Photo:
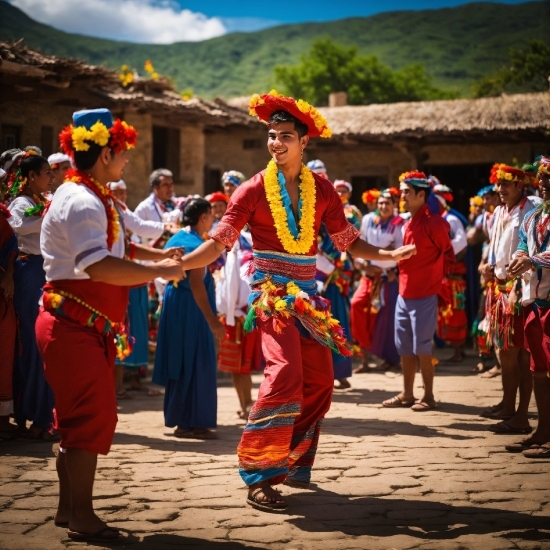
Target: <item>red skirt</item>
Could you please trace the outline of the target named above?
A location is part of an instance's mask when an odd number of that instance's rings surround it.
[[[84,327],[75,321],[46,312],[41,306],[36,323],[36,334],[38,346],[44,362],[45,376],[55,395],[56,421],[54,425],[62,437],[61,448],[79,448],[94,454],[107,454],[111,446],[117,422],[117,406],[114,373],[116,350],[112,334],[101,335],[95,328]]]

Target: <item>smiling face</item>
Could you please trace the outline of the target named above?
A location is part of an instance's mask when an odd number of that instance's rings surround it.
[[[502,179],[497,181],[497,191],[501,201],[509,207],[512,207],[518,203],[523,195],[524,188],[522,183],[516,182]]]
[[[269,125],[268,140],[268,149],[270,154],[277,165],[282,166],[292,166],[297,164],[301,164],[302,153],[309,140],[308,136],[304,136],[300,138],[293,122],[285,122],[283,123],[273,123]]]
[[[40,171],[36,172],[31,170],[28,177],[29,187],[32,193],[39,195],[51,190],[52,184],[54,180],[54,175],[48,162],[46,162],[41,165]]]
[[[539,175],[539,187],[541,194],[542,200],[546,201],[550,200],[550,175],[543,173]]]
[[[218,220],[222,218],[227,208],[227,203],[224,201],[216,201],[212,202],[212,210],[214,217],[214,218]]]
[[[392,199],[384,197],[380,197],[377,202],[377,205],[380,217],[383,220],[389,219],[393,214],[395,205]]]
[[[401,197],[405,210],[410,212],[414,215],[426,202],[425,196],[425,192],[421,190],[417,191],[414,187],[410,185],[405,183],[401,183],[400,188],[401,193]]]

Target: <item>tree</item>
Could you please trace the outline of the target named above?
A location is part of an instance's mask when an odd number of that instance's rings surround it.
[[[498,96],[512,85],[525,88],[531,91],[543,91],[548,89],[548,79],[550,75],[550,45],[538,39],[528,41],[527,50],[520,50],[510,49],[510,65],[502,68],[492,75],[477,82],[473,87],[474,97]]]
[[[304,97],[316,105],[327,105],[329,93],[344,91],[348,93],[348,103],[354,104],[385,103],[403,101],[417,101],[433,99],[445,99],[457,97],[457,93],[442,90],[434,86],[432,77],[427,74],[423,66],[418,64],[408,66],[396,71],[385,65],[374,55],[370,56],[358,55],[356,47],[347,48],[337,44],[329,38],[315,40],[309,51],[301,57],[300,64],[293,66],[275,66],[275,77],[286,88],[286,92],[295,97]]]

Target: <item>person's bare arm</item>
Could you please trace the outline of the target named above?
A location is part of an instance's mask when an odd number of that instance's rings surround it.
[[[368,243],[359,237],[348,248],[348,250],[353,256],[362,258],[366,260],[391,260],[398,261],[410,258],[412,255],[416,254],[416,245],[407,245],[391,250],[380,249]]]
[[[130,261],[111,256],[107,256],[86,268],[85,271],[92,281],[102,282],[115,285],[124,286],[131,286],[144,284],[157,277],[161,277],[168,280],[180,280],[184,275],[184,271],[182,260],[166,259],[153,265],[146,266]]]
[[[210,239],[182,259],[183,266],[185,270],[192,270],[209,265],[217,259],[225,249],[224,245],[218,241]]]
[[[194,298],[197,303],[215,337],[221,340],[225,335],[225,329],[223,325],[218,319],[216,313],[211,308],[208,298],[207,292],[204,283],[204,268],[189,270],[189,284]]]
[[[178,259],[182,257],[184,253],[183,247],[173,247],[162,249],[157,249],[144,245],[138,244],[134,244],[135,248],[135,259],[140,260],[146,260],[159,261],[168,258]]]

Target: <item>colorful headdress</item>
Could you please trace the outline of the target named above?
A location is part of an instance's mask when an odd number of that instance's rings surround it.
[[[473,197],[472,196],[469,200],[470,206],[470,213],[474,214],[476,209],[476,208],[484,206],[483,205],[483,200],[481,196],[477,195]]]
[[[308,168],[312,171],[319,174],[320,173],[327,174],[327,171],[325,165],[322,161],[318,159],[310,160],[307,164],[307,168]]]
[[[416,170],[403,173],[399,177],[399,182],[411,185],[415,187],[424,188],[431,188],[432,184],[424,173]]]
[[[540,156],[535,159],[535,165],[538,166],[537,173],[537,175],[543,174],[550,175],[550,157]]]
[[[513,182],[526,183],[526,173],[522,170],[509,166],[505,164],[501,164],[497,163],[491,169],[489,181],[494,184],[497,184],[499,180],[515,181]]]
[[[340,187],[346,187],[349,192],[351,193],[353,190],[352,184],[344,180],[335,180],[333,183],[333,184],[335,188]]]
[[[138,134],[134,127],[119,119],[113,122],[112,114],[108,109],[79,110],[73,114],[73,124],[64,127],[59,136],[62,151],[74,159],[74,152],[88,151],[91,145],[87,142],[92,142],[102,147],[109,146],[116,154],[135,147]]]
[[[228,203],[229,201],[229,197],[223,193],[218,191],[204,197],[211,203],[218,202],[223,202]]]
[[[246,181],[246,177],[240,172],[235,170],[231,170],[225,172],[222,176],[221,180],[222,184],[227,182],[231,183],[236,186],[238,186],[245,181]]]
[[[393,200],[397,200],[400,198],[401,194],[399,189],[395,187],[389,187],[389,188],[382,190],[380,194],[380,197],[387,198],[389,198]]]
[[[484,187],[478,191],[477,196],[482,198],[485,195],[489,193],[496,193],[496,190],[494,185],[489,185]]]
[[[435,194],[443,198],[447,204],[451,203],[454,199],[452,189],[445,185],[441,184],[438,179],[432,176],[429,176],[428,180],[437,181],[438,183],[433,186],[433,190]]]
[[[255,116],[264,123],[268,123],[269,119],[274,112],[281,110],[289,113],[308,126],[308,136],[313,137],[331,138],[332,134],[325,117],[316,109],[306,102],[300,99],[297,101],[293,98],[284,96],[276,92],[276,90],[272,90],[267,94],[260,95],[256,94],[250,99],[249,108],[250,115]]]
[[[362,195],[362,200],[364,204],[368,204],[377,201],[381,193],[379,189],[374,188],[364,192]]]
[[[18,153],[14,158],[14,162],[18,168],[11,175],[8,184],[8,192],[13,198],[22,192],[28,183],[28,178],[21,175],[21,164],[24,159],[33,156],[39,155],[39,148],[27,148],[26,151]]]

